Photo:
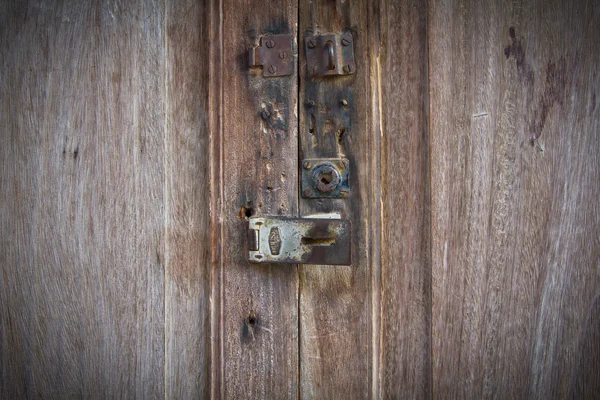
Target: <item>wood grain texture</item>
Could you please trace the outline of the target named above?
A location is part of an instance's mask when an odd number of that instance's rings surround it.
[[[372,213],[373,188],[379,186],[378,177],[373,174],[372,162],[379,156],[371,151],[378,148],[373,141],[371,113],[372,92],[370,74],[370,36],[368,20],[368,2],[342,2],[301,0],[300,5],[300,120],[299,124],[300,146],[300,158],[331,158],[348,157],[350,166],[350,196],[346,199],[300,199],[300,215],[335,212],[352,222],[352,266],[324,266],[312,265],[300,266],[300,342],[301,398],[330,398],[359,399],[371,397],[373,393],[372,318],[372,298],[371,283],[372,273],[371,234],[377,235],[378,213]],[[356,74],[326,78],[311,78],[307,75],[303,37],[308,33],[340,32],[350,28],[354,37]],[[348,102],[347,106],[341,105],[344,99]]]
[[[250,264],[247,260],[247,215],[297,215],[297,157],[297,75],[264,79],[261,68],[248,69],[248,47],[258,44],[261,36],[271,34],[288,34],[296,38],[297,1],[283,0],[266,3],[258,1],[223,1],[221,12],[222,42],[213,44],[220,47],[222,55],[221,145],[220,185],[222,204],[221,216],[222,228],[221,288],[222,357],[221,396],[233,399],[251,398],[288,399],[297,397],[298,385],[298,321],[297,312],[298,270],[292,265]]]
[[[0,398],[139,398],[162,397],[164,390],[164,274],[162,258],[164,231],[163,197],[164,183],[164,89],[163,19],[162,2],[142,1],[125,5],[117,2],[87,3],[76,1],[54,2],[24,2],[3,2],[0,8],[0,268]]]
[[[592,344],[598,330],[597,300],[600,293],[600,184],[600,156],[599,110],[595,98],[600,86],[600,51],[597,36],[600,25],[600,5],[593,1],[541,1],[537,2],[456,1],[429,1],[432,201],[432,342],[434,396],[446,398],[565,398],[574,393],[597,397],[599,355],[597,342]]]
[[[166,2],[166,70],[165,133],[165,222],[166,226],[165,253],[166,284],[165,295],[165,360],[166,398],[208,398],[210,391],[211,339],[210,324],[211,268],[211,251],[218,251],[212,244],[209,200],[211,192],[210,166],[213,161],[209,147],[210,122],[209,117],[210,70],[211,48],[209,38],[212,14],[209,3],[186,0],[171,0]]]
[[[430,193],[427,37],[427,3],[418,1],[382,1],[375,14],[379,21],[380,54],[376,61],[376,77],[381,86],[379,117],[381,121],[381,180],[382,226],[381,247],[381,302],[380,363],[378,374],[381,386],[380,393],[381,398],[431,398],[431,353],[430,336],[431,290],[430,231]]]

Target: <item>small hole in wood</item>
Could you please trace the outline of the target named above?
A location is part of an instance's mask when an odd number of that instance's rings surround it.
[[[239,211],[238,214],[239,218],[243,220],[246,220],[254,215],[254,211],[253,208],[249,207],[246,207],[242,206]]]
[[[341,144],[343,140],[343,138],[346,132],[344,128],[341,129],[336,132],[336,134],[338,143]]]
[[[252,310],[249,314],[247,318],[246,317],[246,322],[249,327],[253,327],[256,325],[258,317],[257,316],[256,312]]]

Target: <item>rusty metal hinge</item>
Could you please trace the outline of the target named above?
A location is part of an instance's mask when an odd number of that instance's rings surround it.
[[[326,214],[316,217],[299,218],[285,217],[250,217],[249,222],[248,240],[249,252],[249,261],[255,263],[279,263],[302,264],[337,265],[351,265],[351,226],[349,220],[340,219],[338,215]]]
[[[354,43],[352,33],[349,31],[339,33],[331,33],[316,35],[310,35],[305,37],[305,42],[307,69],[309,76],[314,77],[345,75],[353,74],[356,69],[354,57]]]
[[[248,52],[249,60],[249,67],[254,67],[263,66],[263,77],[275,77],[291,75],[294,71],[294,58],[292,48],[292,39],[290,35],[283,34],[281,35],[271,35],[261,37],[259,46],[250,48]]]

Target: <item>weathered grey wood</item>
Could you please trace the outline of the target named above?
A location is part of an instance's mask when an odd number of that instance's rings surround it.
[[[209,149],[209,101],[211,56],[210,33],[212,15],[209,2],[200,2],[188,0],[168,0],[166,4],[166,53],[165,152],[165,222],[166,226],[165,253],[166,284],[165,289],[165,380],[167,398],[207,398],[210,392],[211,338],[210,332],[211,252],[218,251],[211,243],[211,222],[209,218],[211,191],[211,153]]]
[[[208,123],[210,127],[210,242],[211,257],[210,332],[211,351],[210,356],[210,398],[224,398],[224,366],[223,362],[224,330],[222,315],[222,308],[223,300],[222,295],[224,271],[222,261],[222,228],[221,219],[222,211],[221,170],[223,157],[222,150],[222,130],[223,122],[222,109],[223,61],[221,48],[222,42],[222,0],[209,0],[208,4],[210,17],[210,23],[208,34],[208,44],[219,44],[209,46],[209,57],[207,61],[209,66],[208,115]]]
[[[597,38],[600,27],[600,3],[593,1],[542,1],[501,3],[493,1],[459,1],[429,2],[429,36],[431,107],[432,229],[432,310],[433,396],[449,398],[565,398],[579,393],[597,397],[599,355],[596,341],[599,321],[597,302],[600,291],[598,262],[600,255],[600,162],[599,109],[595,98],[600,86],[600,46]]]
[[[330,158],[347,157],[350,162],[350,196],[344,200],[300,198],[300,214],[305,215],[323,212],[336,212],[352,221],[352,266],[300,266],[300,344],[301,398],[369,398],[374,394],[373,377],[373,336],[372,332],[373,298],[378,296],[378,288],[372,289],[373,273],[377,274],[377,268],[373,269],[373,246],[377,246],[379,212],[373,212],[380,204],[375,198],[380,182],[374,164],[378,158],[379,142],[373,140],[372,97],[375,93],[372,88],[370,55],[374,55],[370,47],[372,39],[368,21],[368,2],[331,2],[302,0],[300,4],[300,26],[299,30],[300,56],[300,158]],[[347,28],[353,31],[357,72],[353,75],[313,79],[307,75],[303,37],[308,32],[319,33],[340,32]],[[348,105],[344,106],[341,100],[346,100]]]
[[[381,320],[378,376],[381,381],[381,398],[431,398],[431,374],[430,315],[431,311],[430,210],[430,190],[427,49],[427,2],[384,0],[371,20],[377,18],[380,35],[373,51],[379,51],[375,64],[374,78],[380,86],[381,94],[379,108],[376,112],[381,124],[381,188],[375,197],[382,200],[382,234],[376,239],[381,241]]]
[[[162,397],[164,392],[164,292],[163,245],[165,226],[163,204],[164,182],[164,103],[163,2],[147,1],[124,4],[113,2],[21,2],[3,2],[0,8],[0,264],[0,398],[139,398]]]
[[[219,111],[221,127],[219,134],[221,157],[218,167],[222,204],[219,220],[222,224],[222,249],[220,285],[222,354],[221,396],[232,399],[253,398],[296,398],[298,389],[298,322],[297,311],[298,271],[294,265],[272,265],[250,264],[247,260],[247,224],[244,220],[250,215],[297,215],[297,140],[297,75],[264,79],[261,68],[248,70],[248,48],[258,43],[260,36],[270,34],[289,34],[295,39],[298,3],[294,0],[283,0],[266,3],[259,1],[227,1],[222,4],[221,24],[222,42],[212,44],[222,51],[220,77],[222,84],[222,100]]]

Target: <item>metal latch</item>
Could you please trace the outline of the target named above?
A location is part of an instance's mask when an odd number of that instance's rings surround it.
[[[302,218],[280,217],[250,217],[249,222],[249,261],[256,263],[280,263],[334,265],[351,265],[351,228],[350,221],[337,218]]]
[[[313,77],[337,75],[346,75],[353,74],[356,70],[354,56],[353,37],[350,31],[341,33],[334,33],[305,36],[305,43],[307,67],[308,74]]]
[[[292,39],[290,35],[271,35],[261,37],[259,46],[250,48],[248,52],[249,60],[249,67],[254,67],[263,66],[263,77],[274,77],[290,75],[294,73],[294,59],[292,51]]]

